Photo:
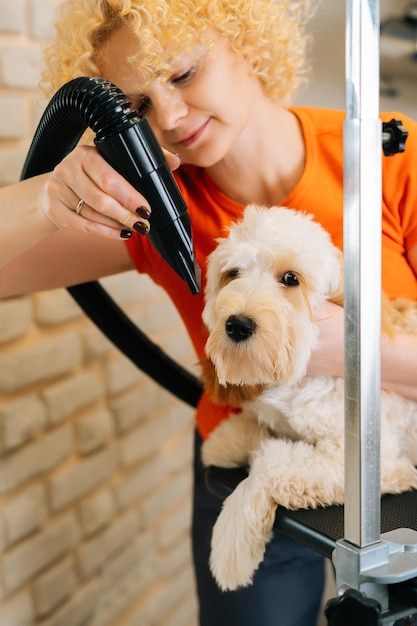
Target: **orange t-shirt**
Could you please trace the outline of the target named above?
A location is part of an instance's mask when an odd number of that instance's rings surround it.
[[[216,246],[216,237],[225,236],[229,224],[241,217],[244,206],[225,196],[212,182],[203,169],[185,165],[174,173],[188,206],[192,224],[196,259],[202,270],[202,288],[200,294],[191,296],[186,285],[155,251],[147,239],[134,235],[127,243],[131,256],[138,271],[149,274],[155,282],[163,287],[173,301],[184,321],[198,357],[203,359],[207,332],[201,319],[205,281],[205,264],[207,256]],[[305,169],[299,182],[282,204],[312,214],[331,235],[336,246],[343,248],[343,124],[346,114],[342,111],[298,107],[291,109],[298,119],[304,136],[306,155]],[[394,117],[401,118],[409,133],[405,153],[383,158],[383,182],[382,205],[383,211],[382,244],[383,288],[391,298],[404,297],[417,301],[417,278],[407,262],[404,254],[417,243],[417,135],[417,123],[400,113],[381,114],[382,121],[388,121]],[[204,393],[197,408],[197,427],[204,438],[231,412],[228,408],[214,405]]]

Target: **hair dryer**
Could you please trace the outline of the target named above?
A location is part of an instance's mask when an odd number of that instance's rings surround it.
[[[187,208],[172,174],[168,167],[163,153],[146,118],[130,108],[130,103],[124,94],[110,82],[100,78],[84,77],[72,80],[58,90],[49,103],[42,117],[28,153],[21,177],[26,178],[51,170],[67,154],[74,148],[85,129],[89,127],[96,133],[95,142],[98,151],[108,163],[142,193],[152,207],[151,230],[148,237],[157,251],[186,283],[193,294],[200,292],[199,269],[195,261],[190,220]]]

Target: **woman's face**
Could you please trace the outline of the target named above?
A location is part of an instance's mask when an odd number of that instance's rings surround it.
[[[138,41],[128,29],[122,28],[112,34],[108,41],[101,48],[98,62],[102,76],[115,84],[129,97],[133,105],[145,113],[159,141],[164,148],[179,154],[183,162],[205,167],[209,167],[216,164],[235,148],[239,150],[239,139],[250,121],[253,103],[261,89],[258,80],[249,73],[247,64],[241,56],[231,51],[226,42],[220,41],[210,48],[196,47],[193,56],[181,55],[169,61],[172,72],[168,80],[157,78],[143,88],[144,82],[139,69],[127,60],[138,52]]]

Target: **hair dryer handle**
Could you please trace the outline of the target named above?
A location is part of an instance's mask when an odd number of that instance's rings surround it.
[[[153,245],[170,266],[184,279],[193,295],[200,291],[199,276],[199,269],[195,262],[190,219],[186,205],[175,180],[166,162],[165,156],[156,139],[146,117],[138,117],[131,126],[113,134],[95,139],[97,150],[109,164],[133,185],[148,201],[152,209],[150,239]]]

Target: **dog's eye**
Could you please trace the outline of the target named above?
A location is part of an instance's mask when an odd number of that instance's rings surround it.
[[[292,272],[288,272],[284,273],[280,280],[281,283],[289,287],[294,287],[299,285],[299,280],[296,274]]]
[[[221,274],[220,281],[220,288],[222,288],[227,285],[231,281],[239,276],[239,269],[237,268],[230,268],[232,269],[226,271]]]

